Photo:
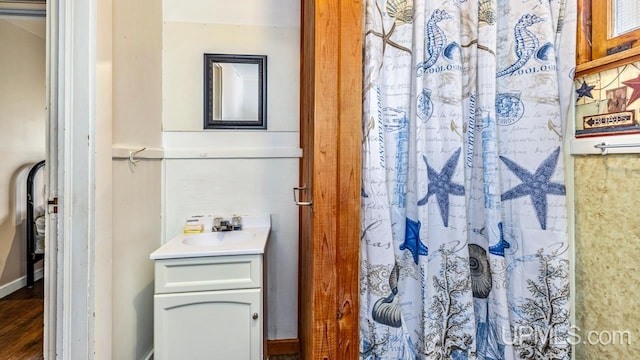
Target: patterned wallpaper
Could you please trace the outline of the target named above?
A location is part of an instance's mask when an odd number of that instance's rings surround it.
[[[575,78],[576,100],[576,137],[594,136],[606,134],[631,133],[640,132],[638,108],[640,110],[640,62],[636,62],[605,71]]]

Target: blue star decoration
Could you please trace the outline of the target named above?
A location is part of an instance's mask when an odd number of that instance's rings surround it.
[[[506,241],[504,237],[503,224],[502,222],[498,222],[498,227],[500,235],[500,240],[498,244],[489,247],[489,251],[491,254],[499,256],[504,257],[504,250],[509,248],[511,247],[510,243]]]
[[[576,101],[581,99],[581,98],[586,96],[593,99],[591,92],[591,90],[593,90],[595,86],[591,86],[587,85],[586,81],[583,80],[581,87],[576,89],[577,94],[577,98]]]
[[[500,158],[503,162],[522,182],[522,183],[502,194],[501,199],[502,201],[515,199],[524,196],[530,196],[536,212],[536,215],[542,229],[546,231],[547,199],[547,194],[556,195],[566,195],[566,187],[562,184],[550,182],[550,178],[555,170],[560,152],[559,146],[549,157],[547,157],[533,174],[528,171],[506,157],[500,156]]]
[[[419,233],[421,225],[420,221],[414,221],[407,217],[406,220],[406,224],[405,239],[404,243],[400,245],[399,249],[402,250],[408,249],[412,254],[415,263],[418,264],[418,259],[420,255],[428,256],[428,248],[425,244],[420,241]]]
[[[429,183],[426,195],[418,201],[417,205],[420,206],[425,205],[428,201],[431,194],[436,196],[442,219],[445,227],[448,227],[449,209],[449,194],[463,196],[464,194],[464,187],[461,185],[453,183],[451,179],[457,165],[461,151],[460,147],[447,161],[443,167],[441,172],[439,173],[431,167],[429,165],[426,157],[423,154],[423,159],[427,167],[427,172]]]

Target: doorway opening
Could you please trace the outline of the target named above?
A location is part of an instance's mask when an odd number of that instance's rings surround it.
[[[45,171],[35,165],[43,162],[47,154],[46,138],[47,134],[46,63],[46,15],[45,2],[31,1],[22,3],[5,1],[0,1],[0,76],[3,80],[0,84],[0,106],[3,110],[0,114],[0,175],[0,235],[0,316],[5,324],[18,324],[3,327],[0,331],[0,358],[23,358],[34,359],[43,358],[43,341],[45,294],[44,287],[44,252],[46,247],[44,237],[44,214],[46,210]]]

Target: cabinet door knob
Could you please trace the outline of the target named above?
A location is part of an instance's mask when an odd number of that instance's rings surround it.
[[[258,319],[259,316],[258,313],[253,313],[252,317],[254,320]]]

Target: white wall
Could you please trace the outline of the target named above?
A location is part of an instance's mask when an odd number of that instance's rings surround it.
[[[134,164],[115,158],[112,162],[112,271],[112,359],[142,359],[153,346],[153,263],[148,258],[149,254],[181,229],[184,217],[198,213],[272,213],[273,229],[269,247],[268,294],[269,338],[297,338],[297,208],[292,204],[291,189],[298,182],[299,140],[298,128],[299,104],[299,3],[291,0],[256,0],[240,2],[165,0],[162,4],[152,0],[113,0],[112,65],[102,64],[112,71],[112,138],[113,154],[127,153],[128,149],[148,148],[143,154],[161,154],[157,160],[147,159]],[[268,58],[268,131],[203,131],[202,96],[203,57],[203,53],[266,54]]]
[[[299,159],[293,158],[236,159],[232,158],[216,159],[171,159],[166,161],[166,201],[167,235],[181,232],[185,216],[191,214],[229,215],[234,214],[271,214],[272,227],[267,250],[268,275],[267,279],[268,291],[267,300],[268,338],[297,338],[297,249],[297,209],[292,203],[291,189],[295,185]]]
[[[95,321],[94,326],[95,348],[95,359],[112,359],[113,294],[114,290],[112,284],[113,274],[112,270],[113,248],[113,182],[111,157],[113,113],[113,55],[112,0],[99,0],[98,4],[96,28],[97,35],[96,54],[96,96],[95,189],[95,243],[94,266],[95,272],[94,300]]]
[[[297,185],[299,174],[299,85],[300,5],[298,0],[251,0],[247,1],[163,0],[163,145],[166,159],[165,180],[165,241],[180,232],[185,218],[195,214],[271,213],[272,217],[272,232],[268,246],[267,299],[268,339],[297,338],[298,210],[292,201],[292,187]],[[203,130],[203,53],[267,55],[267,130],[255,131]]]
[[[112,163],[113,198],[112,285],[113,312],[112,321],[112,359],[133,360],[144,359],[153,346],[153,264],[148,255],[161,245],[162,231],[161,207],[162,201],[162,160],[144,160],[132,165],[126,160],[114,159]],[[112,128],[114,149],[147,147],[150,151],[161,147],[162,77],[162,11],[160,2],[152,0],[113,0],[113,117]]]
[[[26,245],[25,241],[26,199],[26,178],[29,167],[45,157],[45,55],[44,20],[10,19],[0,19],[0,211],[0,288],[26,275]]]
[[[113,160],[113,176],[114,182],[113,197],[113,330],[112,359],[134,360],[143,359],[153,347],[153,282],[154,274],[153,263],[149,258],[149,254],[159,247],[161,242],[161,186],[160,181],[162,165],[161,160],[153,160],[141,161],[133,167],[129,166],[128,160]]]
[[[299,65],[300,49],[299,27],[240,25],[235,25],[212,23],[170,22],[165,19],[163,30],[163,131],[201,131],[203,126],[203,53],[210,53],[260,55],[267,55],[267,119],[269,131],[297,131],[299,127]],[[287,2],[291,4],[291,0],[273,0],[269,2]],[[300,17],[296,11],[295,17]]]

